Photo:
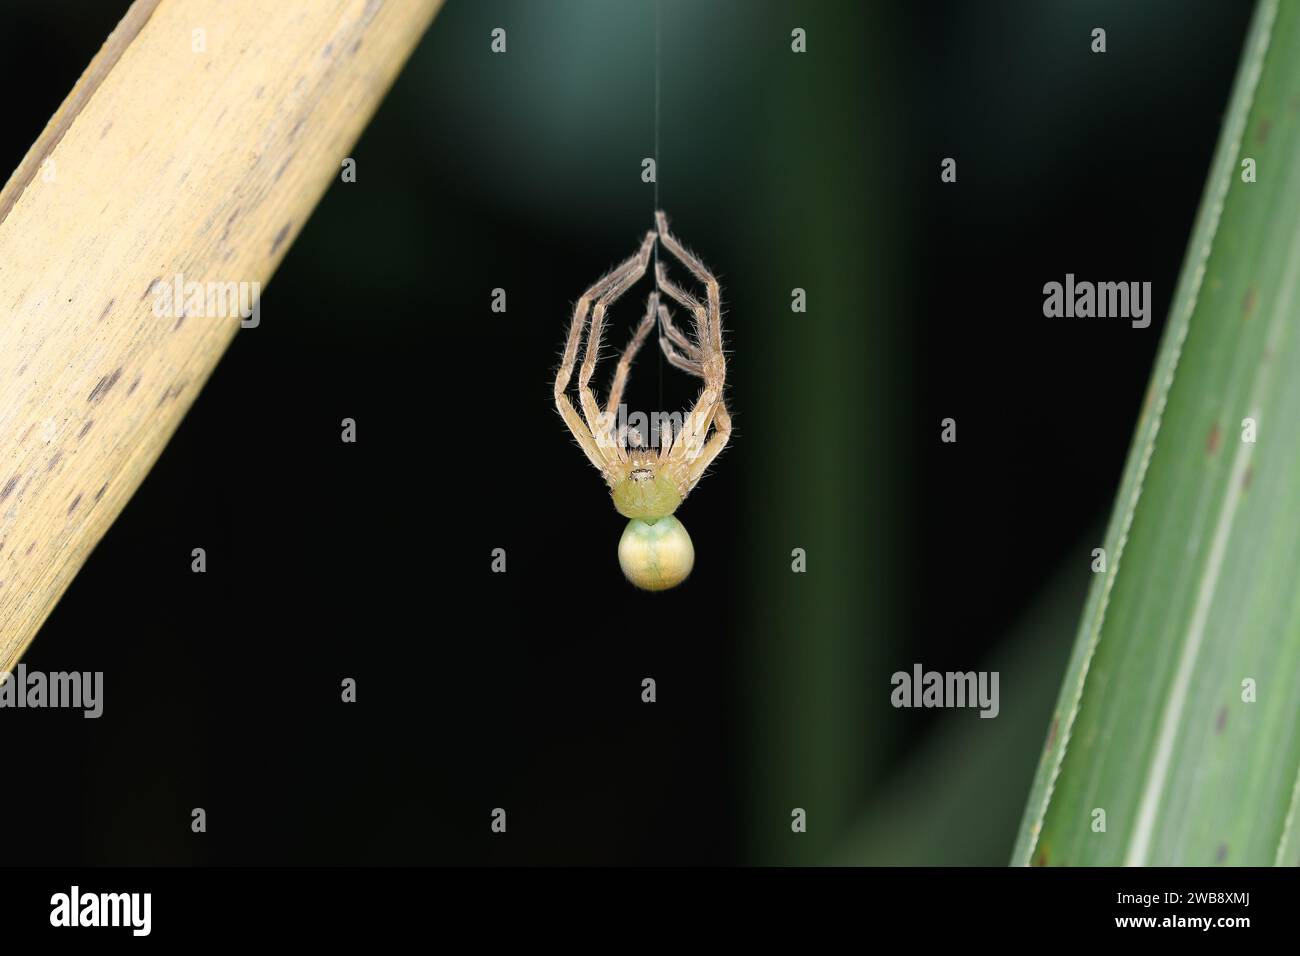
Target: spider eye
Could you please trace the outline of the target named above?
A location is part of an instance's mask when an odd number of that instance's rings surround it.
[[[629,474],[630,479],[637,482],[642,482],[652,480],[654,476],[653,470],[647,467],[639,467],[632,470]]]
[[[692,571],[694,559],[693,544],[683,525],[675,517],[668,516],[650,520],[632,519],[628,524],[619,542],[618,551],[620,565],[627,579],[638,588],[649,591],[667,590],[681,583]]]

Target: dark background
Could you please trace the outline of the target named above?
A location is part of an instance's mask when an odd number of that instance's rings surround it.
[[[359,182],[333,185],[262,298],[262,326],[240,333],[151,475],[81,572],[23,660],[30,669],[105,671],[105,713],[0,711],[11,784],[0,789],[6,863],[1005,863],[1087,586],[1089,555],[1110,508],[1220,124],[1250,11],[1245,2],[661,2],[659,197],[677,233],[722,279],[735,431],[731,447],[679,512],[698,550],[694,576],[673,593],[642,595],[623,582],[614,554],[623,521],[553,410],[549,389],[574,299],[650,229],[654,195],[638,174],[654,147],[655,3],[449,1],[353,154]],[[108,0],[2,0],[0,166],[13,169],[128,5]],[[919,662],[929,669],[1001,671],[1001,716],[891,709],[889,675]],[[1153,282],[1153,324],[1043,318],[1041,286],[1070,272],[1082,279]],[[681,408],[695,389],[648,348],[631,378],[630,408]],[[644,284],[614,312],[613,346],[640,313]],[[508,810],[508,834],[488,831],[493,807]],[[1092,27],[1107,28],[1108,53],[1089,52]],[[489,53],[490,30],[507,29],[508,53]],[[957,419],[958,443],[941,445],[939,421]],[[958,183],[940,183],[940,160],[957,158]],[[808,833],[790,833],[791,808],[808,810]],[[208,833],[190,833],[191,808],[207,809]],[[357,444],[339,441],[341,418],[358,420]],[[358,680],[358,703],[340,703],[342,678]],[[807,289],[808,313],[790,312],[791,288]],[[207,549],[208,573],[190,573],[192,548]],[[790,52],[791,28],[807,30],[808,53]],[[507,574],[489,572],[495,547],[507,549]],[[808,552],[807,574],[790,573],[794,547]],[[658,703],[640,702],[645,676],[658,681]],[[495,287],[507,289],[506,314],[489,311]]]

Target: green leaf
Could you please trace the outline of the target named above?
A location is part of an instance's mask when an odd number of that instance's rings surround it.
[[[1012,858],[1015,864],[1180,865],[1300,864],[1300,779],[1300,581],[1300,100],[1300,3],[1261,0],[1256,13],[1105,542],[1106,570],[1096,573]],[[1255,160],[1257,182],[1243,182],[1242,160]]]

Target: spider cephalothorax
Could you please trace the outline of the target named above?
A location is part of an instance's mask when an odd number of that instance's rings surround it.
[[[681,502],[683,496],[671,472],[666,468],[660,468],[658,461],[637,460],[630,457],[625,475],[617,478],[611,488],[611,494],[616,510],[625,517],[642,519],[664,517],[672,514]]]
[[[666,217],[660,212],[656,214],[657,231],[648,231],[638,252],[595,283],[578,299],[554,389],[555,405],[585,454],[606,480],[616,509],[630,520],[619,546],[620,562],[626,575],[635,585],[650,590],[668,589],[684,580],[693,565],[694,549],[683,526],[672,516],[728,442],[732,425],[723,397],[726,364],[721,335],[720,292],[716,278],[668,232]],[[657,322],[660,346],[671,365],[703,380],[704,386],[692,409],[675,429],[662,418],[657,449],[642,447],[640,434],[615,423],[632,362]],[[598,359],[606,312],[611,305],[645,274],[656,238],[705,286],[707,306],[668,280],[663,264],[656,264],[656,290],[649,294],[644,315],[618,362],[603,410],[589,385]],[[692,335],[683,334],[674,324],[667,306],[660,302],[660,292],[689,311],[693,319]],[[585,326],[588,332],[577,382],[581,415],[566,394]]]

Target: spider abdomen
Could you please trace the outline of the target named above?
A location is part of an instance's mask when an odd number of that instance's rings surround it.
[[[619,542],[618,551],[620,565],[627,579],[638,588],[650,591],[661,591],[674,587],[684,581],[693,568],[694,558],[693,544],[683,525],[675,517],[667,516],[655,519],[645,520],[635,518],[629,521]]]

